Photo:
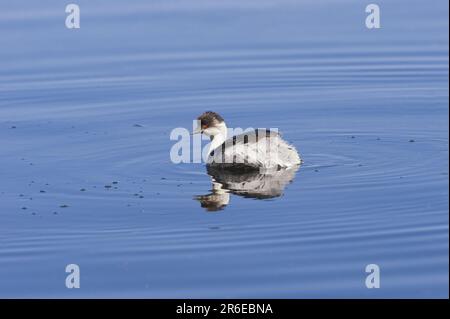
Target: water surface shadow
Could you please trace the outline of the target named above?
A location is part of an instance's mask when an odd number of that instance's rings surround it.
[[[211,176],[212,182],[212,191],[208,194],[195,196],[194,199],[198,200],[203,208],[209,211],[219,211],[224,209],[230,202],[230,193],[246,198],[261,199],[268,199],[282,196],[285,188],[294,178],[299,166],[288,169],[281,169],[274,171],[262,172],[257,170],[251,171],[233,171],[212,167],[207,167],[207,173]]]

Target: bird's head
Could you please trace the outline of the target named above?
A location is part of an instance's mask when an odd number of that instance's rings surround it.
[[[193,133],[200,133],[204,134],[213,138],[220,134],[224,138],[226,138],[227,132],[227,128],[223,118],[217,113],[208,111],[200,115],[197,119],[197,127]]]

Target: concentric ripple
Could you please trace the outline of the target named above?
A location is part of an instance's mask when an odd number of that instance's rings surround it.
[[[22,13],[19,1],[7,5],[0,15],[0,290],[2,297],[171,297],[195,298],[216,297],[334,297],[448,297],[448,33],[447,2],[439,1],[432,7],[417,1],[380,3],[389,14],[382,30],[366,30],[361,19],[364,13],[357,1],[319,3],[288,1],[229,1],[226,5],[187,0],[180,6],[160,1],[118,1],[103,8],[101,2],[83,4],[83,27],[75,33],[64,28],[53,0],[46,0],[27,8],[36,10],[34,16]],[[174,164],[170,157],[170,132],[175,128],[192,129],[192,120],[207,109],[221,113],[230,127],[279,128],[285,139],[295,145],[305,162],[280,196],[261,200],[230,194],[229,204],[222,211],[206,212],[194,198],[211,191],[212,181],[203,164]],[[70,291],[64,287],[64,266],[73,262],[81,266],[83,290]],[[365,265],[376,262],[382,269],[382,289],[365,288]]]

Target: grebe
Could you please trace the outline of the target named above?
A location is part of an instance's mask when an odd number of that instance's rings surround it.
[[[274,170],[286,169],[298,166],[302,162],[298,153],[294,147],[283,140],[278,132],[264,129],[258,129],[245,132],[227,139],[228,130],[224,120],[220,115],[214,112],[209,111],[200,115],[197,119],[199,124],[194,133],[201,133],[210,137],[211,141],[208,153],[207,165],[213,167],[222,169],[239,170]]]

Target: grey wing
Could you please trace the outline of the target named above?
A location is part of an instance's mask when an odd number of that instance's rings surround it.
[[[226,141],[211,154],[211,164],[241,164],[247,166],[256,168],[266,165],[267,160],[271,158],[270,149],[277,145],[280,139],[280,135],[277,131],[262,129],[257,129],[237,135],[230,138]]]

